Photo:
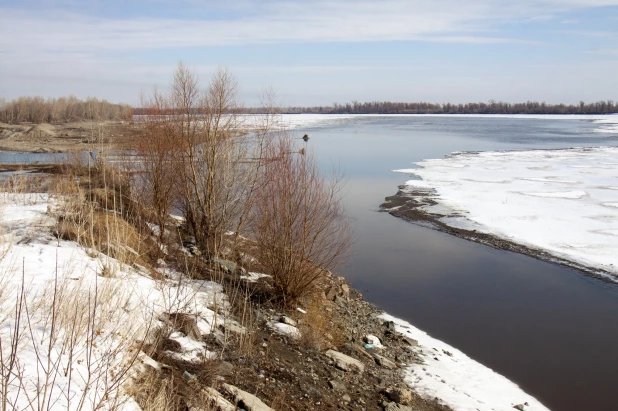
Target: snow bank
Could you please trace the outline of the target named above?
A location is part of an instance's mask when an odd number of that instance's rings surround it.
[[[405,382],[424,398],[432,399],[436,397],[456,411],[478,410],[483,411],[513,409],[514,405],[527,404],[524,409],[529,411],[548,410],[538,400],[527,394],[513,382],[470,358],[460,351],[443,342],[433,338],[410,324],[404,321],[383,313],[380,318],[395,323],[396,331],[419,342],[419,346],[410,348],[421,358],[424,363],[415,363],[405,368]]]
[[[421,169],[394,170],[423,178],[406,182],[408,190],[434,188],[437,206],[425,206],[426,211],[443,215],[442,221],[450,225],[489,233],[514,242],[546,251],[558,258],[618,275],[618,207],[618,148],[577,148],[562,150],[546,150],[470,153],[458,153],[443,159],[426,160],[416,163]]]
[[[76,243],[55,238],[51,233],[56,221],[49,213],[55,206],[55,200],[43,194],[4,194],[0,199],[0,333],[5,367],[11,351],[10,343],[16,329],[22,330],[17,358],[19,366],[12,369],[7,398],[12,409],[29,409],[28,403],[33,400],[41,404],[51,404],[54,410],[82,410],[105,409],[106,400],[112,401],[118,395],[124,400],[126,409],[140,409],[133,401],[122,394],[121,386],[132,362],[138,359],[138,341],[146,338],[148,332],[161,324],[158,319],[163,312],[195,314],[200,333],[204,335],[215,331],[218,312],[225,312],[229,305],[220,285],[209,281],[178,280],[179,273],[166,273],[171,280],[153,280],[147,271],[129,266],[92,250],[87,250]],[[191,360],[213,356],[202,344],[178,333],[171,336],[182,346],[179,355],[182,359]],[[24,303],[19,327],[15,312],[15,302],[23,283]]]

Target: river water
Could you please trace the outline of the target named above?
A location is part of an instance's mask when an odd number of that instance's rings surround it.
[[[454,151],[474,151],[618,145],[618,134],[596,132],[597,124],[586,119],[445,117],[441,116],[357,116],[311,121],[312,126],[298,128],[299,134],[308,133],[312,138],[307,144],[317,152],[321,167],[327,172],[334,167],[344,170],[349,178],[345,200],[356,233],[352,259],[336,273],[346,277],[353,286],[363,292],[365,299],[463,351],[471,357],[512,380],[551,409],[562,410],[613,410],[618,408],[618,391],[615,380],[618,365],[618,286],[588,276],[576,270],[541,261],[524,255],[494,249],[403,221],[379,211],[379,205],[408,179],[406,175],[391,173],[392,169],[410,168],[412,162],[441,157]]]

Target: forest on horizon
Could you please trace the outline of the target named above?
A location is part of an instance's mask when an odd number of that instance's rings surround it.
[[[611,100],[588,103],[582,102],[576,105],[554,104],[532,101],[517,103],[500,102],[492,100],[486,103],[482,102],[461,104],[447,103],[373,101],[361,103],[357,101],[341,104],[335,103],[331,106],[312,106],[308,107],[298,106],[278,107],[274,111],[283,114],[562,114],[566,115],[581,114],[609,114],[618,113],[618,104]],[[32,123],[81,121],[86,120],[127,120],[133,115],[144,115],[153,114],[151,109],[130,106],[126,104],[117,104],[91,97],[83,101],[74,96],[46,99],[39,96],[24,96],[11,100],[0,98],[0,122],[9,123],[32,122]],[[235,114],[254,114],[273,113],[272,107],[235,108]],[[168,114],[174,114],[172,109]]]

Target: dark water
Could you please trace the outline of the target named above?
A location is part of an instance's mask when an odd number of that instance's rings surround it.
[[[349,179],[346,201],[356,232],[353,259],[338,272],[364,293],[365,298],[392,314],[403,318],[434,336],[460,349],[478,361],[511,379],[550,408],[558,410],[618,410],[618,286],[589,277],[578,271],[537,260],[527,256],[493,249],[412,224],[377,211],[384,197],[395,194],[397,186],[409,179],[404,174],[390,173],[391,169],[410,168],[412,162],[427,158],[440,158],[453,151],[469,151],[544,148],[564,148],[578,146],[618,145],[618,136],[594,133],[595,124],[588,121],[425,117],[381,118],[374,117],[341,121],[325,127],[301,130],[311,135],[310,145],[315,148],[325,171],[335,165],[346,171]]]

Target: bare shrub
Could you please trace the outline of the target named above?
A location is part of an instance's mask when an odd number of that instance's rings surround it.
[[[174,196],[185,217],[187,231],[195,238],[198,247],[209,257],[219,257],[224,236],[228,232],[239,233],[245,225],[251,203],[250,199],[256,187],[258,173],[263,157],[262,153],[264,140],[269,136],[267,123],[257,131],[249,133],[243,130],[238,114],[241,108],[237,98],[237,82],[228,70],[221,69],[213,76],[206,90],[202,90],[196,75],[181,63],[174,74],[170,95],[163,95],[155,91],[150,99],[145,102],[148,106],[145,110],[149,115],[143,117],[144,133],[140,146],[140,156],[144,164],[143,187],[147,190],[143,196],[153,208],[161,234]]]
[[[321,350],[330,346],[342,346],[345,340],[345,333],[342,325],[337,320],[337,316],[333,310],[328,310],[327,306],[322,299],[320,293],[315,293],[305,298],[306,313],[299,320],[299,327],[302,336],[299,343],[306,347]]]
[[[312,292],[315,286],[327,273],[331,269],[341,263],[347,252],[351,241],[351,234],[346,214],[341,203],[342,179],[336,177],[331,180],[325,179],[320,173],[314,158],[309,152],[298,153],[293,138],[283,132],[272,145],[268,148],[260,188],[257,192],[252,218],[252,236],[257,242],[259,262],[266,272],[272,275],[275,288],[286,305]]]

